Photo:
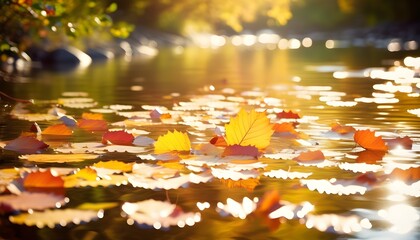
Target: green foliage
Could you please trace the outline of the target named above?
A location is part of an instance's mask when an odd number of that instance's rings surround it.
[[[0,52],[4,52],[10,50],[13,46],[20,52],[25,50],[28,46],[46,39],[56,39],[60,42],[68,38],[73,39],[85,37],[98,32],[108,32],[115,33],[114,37],[126,38],[133,29],[133,26],[121,23],[114,25],[110,14],[118,10],[117,4],[114,2],[90,0],[0,0]]]

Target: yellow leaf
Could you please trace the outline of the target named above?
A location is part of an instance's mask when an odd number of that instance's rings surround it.
[[[77,205],[77,209],[86,210],[101,210],[106,209],[113,208],[119,205],[115,202],[105,202],[95,203],[87,202],[82,204],[78,206]]]
[[[112,160],[111,161],[107,161],[105,162],[101,161],[94,164],[93,163],[93,167],[99,168],[103,168],[115,170],[119,170],[123,172],[130,172],[132,171],[133,163],[125,163],[120,161]]]
[[[160,135],[154,145],[155,149],[155,152],[161,153],[173,151],[190,151],[191,147],[191,144],[187,134],[186,133],[178,132],[177,130],[173,130],[175,131],[173,132],[168,131],[165,135],[161,136]]]
[[[272,125],[267,117],[265,112],[257,112],[254,110],[248,112],[243,109],[242,108],[236,117],[231,118],[230,123],[225,125],[226,133],[226,141],[229,145],[233,145],[237,144],[243,146],[254,146],[260,149],[266,148],[270,143],[271,136],[273,133]]]
[[[88,167],[78,171],[78,172],[72,175],[66,176],[62,179],[64,179],[64,187],[69,188],[73,187],[78,185],[79,182],[83,180],[90,181],[96,181],[97,179],[97,171],[89,167]]]

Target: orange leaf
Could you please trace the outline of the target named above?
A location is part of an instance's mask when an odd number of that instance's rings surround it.
[[[280,196],[278,192],[279,191],[273,190],[265,193],[264,195],[258,203],[255,213],[258,216],[263,219],[268,228],[273,231],[279,228],[281,223],[282,222],[277,219],[273,219],[269,218],[269,214],[275,210],[279,209],[282,205],[280,203]]]
[[[403,137],[398,137],[394,139],[392,139],[386,140],[387,145],[389,149],[395,149],[401,147],[404,149],[411,150],[412,148],[413,141],[407,136]]]
[[[23,184],[25,188],[61,188],[64,186],[64,182],[62,178],[59,176],[54,176],[49,169],[48,171],[41,172],[41,171],[29,173],[24,180]]]
[[[104,116],[100,113],[90,113],[87,112],[83,113],[81,117],[82,119],[91,120],[104,120],[103,117]]]
[[[325,157],[321,150],[317,150],[315,151],[311,151],[303,152],[298,156],[292,159],[300,162],[307,162],[320,161],[325,160]]]
[[[285,122],[283,123],[275,123],[273,127],[273,129],[275,132],[282,133],[286,132],[294,134],[296,134],[296,131],[293,123]]]
[[[256,212],[268,214],[277,209],[281,206],[280,203],[280,196],[278,192],[279,191],[274,190],[266,192],[259,202],[257,207]]]
[[[222,136],[217,136],[213,137],[210,141],[210,143],[216,146],[222,147],[226,147],[227,145],[225,138]]]
[[[32,154],[45,149],[50,145],[45,144],[44,142],[40,141],[33,137],[29,136],[21,136],[17,138],[8,142],[4,148],[4,149],[18,152],[24,154]]]
[[[223,156],[236,156],[238,155],[251,156],[255,158],[257,158],[259,154],[258,148],[257,148],[253,146],[242,146],[238,145],[234,144],[236,145],[228,146],[226,147],[222,155]]]
[[[221,183],[222,183],[229,188],[243,188],[250,192],[252,192],[255,188],[257,186],[260,184],[259,179],[255,178],[249,178],[251,179],[240,180],[234,181],[236,180],[228,179],[219,179]]]
[[[68,136],[72,135],[72,130],[65,125],[63,124],[58,124],[47,127],[43,132],[42,130],[42,135],[46,135],[63,136]]]
[[[375,137],[375,131],[365,130],[357,130],[354,135],[354,141],[362,147],[369,150],[386,151],[388,151],[388,147],[386,146],[384,141],[381,136]]]
[[[364,151],[358,152],[356,153],[358,157],[357,156],[356,162],[361,163],[375,164],[378,161],[383,160],[381,159],[385,156],[385,152],[383,151],[365,150]]]
[[[291,111],[284,111],[283,109],[283,111],[276,114],[279,119],[283,118],[288,119],[300,119],[300,118],[299,114],[295,113],[294,112],[290,110]]]
[[[80,119],[78,122],[78,127],[88,131],[104,131],[108,130],[108,125],[106,121],[102,120],[83,119]]]
[[[105,144],[109,143],[119,145],[132,145],[133,140],[134,142],[134,136],[130,133],[125,132],[127,131],[121,130],[119,131],[109,131],[103,134],[102,139],[102,143]]]
[[[331,126],[331,131],[333,131],[335,132],[343,135],[348,133],[352,133],[356,131],[354,127],[350,126],[345,126],[338,123],[333,123]]]
[[[390,175],[392,178],[396,178],[406,182],[411,182],[420,180],[420,167],[415,168],[413,167],[410,168],[405,170],[403,170],[399,168],[395,168],[390,174]]]

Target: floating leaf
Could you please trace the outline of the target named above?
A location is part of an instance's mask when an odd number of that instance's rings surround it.
[[[403,137],[398,137],[394,139],[392,139],[386,140],[386,143],[389,149],[395,149],[400,148],[410,150],[412,149],[413,141],[407,136]]]
[[[167,202],[150,199],[144,201],[133,203],[126,202],[122,206],[122,210],[129,218],[133,220],[138,224],[142,225],[153,226],[155,229],[168,228],[173,226],[184,227],[185,225],[192,226],[196,223],[201,221],[201,217],[200,213],[185,212],[178,206]]]
[[[109,131],[103,134],[102,139],[102,143],[105,144],[109,143],[119,145],[132,145],[133,139],[134,141],[134,136],[131,134],[123,130],[119,130],[121,131]]]
[[[298,156],[292,159],[300,162],[317,162],[325,160],[325,157],[321,150],[317,150],[315,151],[311,151],[303,152]]]
[[[26,211],[30,209],[37,210],[43,210],[49,208],[54,208],[58,206],[63,206],[66,202],[65,196],[60,196],[52,194],[35,192],[36,193],[27,192],[23,192],[18,195],[4,195],[0,196],[0,209],[7,207],[14,210],[21,210]]]
[[[98,158],[98,155],[90,154],[86,154],[80,153],[82,154],[36,154],[26,155],[20,156],[21,159],[25,159],[25,160],[33,162],[54,163],[59,163],[80,162],[94,159]]]
[[[80,119],[78,122],[78,127],[85,130],[90,131],[104,131],[108,130],[108,123],[104,120],[86,119]]]
[[[289,122],[284,122],[282,123],[275,123],[273,126],[273,130],[277,133],[284,133],[297,134],[296,130],[295,129],[294,124]]]
[[[420,180],[420,167],[411,167],[409,168],[404,170],[399,168],[395,168],[390,174],[390,177],[393,178],[399,179],[405,182],[411,182]]]
[[[71,136],[73,132],[73,131],[64,124],[57,124],[48,127],[42,131],[42,135],[55,136]]]
[[[255,188],[257,186],[261,183],[260,182],[258,178],[252,178],[248,179],[242,180],[222,179],[219,179],[219,181],[229,188],[243,188],[250,192],[252,192]]]
[[[227,146],[224,151],[222,155],[223,156],[235,156],[239,155],[250,156],[256,159],[259,155],[259,153],[258,148],[257,148],[253,146],[242,146],[238,145],[234,144],[236,145]]]
[[[95,168],[103,168],[115,170],[118,170],[118,172],[131,172],[133,168],[133,163],[125,163],[120,161],[112,160],[111,161],[107,161],[105,162],[101,161],[92,165]]]
[[[85,210],[71,209],[57,210],[47,210],[43,212],[34,212],[30,214],[20,214],[15,216],[11,216],[9,219],[12,223],[30,226],[35,226],[39,228],[50,227],[48,228],[53,228],[58,225],[65,226],[69,223],[80,224],[89,222],[103,217],[103,211]]]
[[[175,131],[173,132],[168,131],[165,135],[161,136],[159,136],[157,141],[154,143],[155,149],[156,152],[160,153],[174,151],[190,151],[191,149],[191,144],[187,134],[186,133],[178,132],[177,130],[173,130]]]
[[[360,175],[356,177],[356,181],[362,184],[372,185],[378,182],[378,180],[376,176],[373,172],[367,172],[365,173]]]
[[[87,120],[104,120],[103,115],[100,113],[91,113],[86,112],[82,113],[82,114],[81,118]]]
[[[222,136],[217,136],[213,137],[210,141],[210,143],[216,146],[222,147],[226,147],[227,145],[225,138]]]
[[[376,164],[377,162],[382,160],[386,153],[387,152],[381,151],[369,150],[365,150],[363,151],[357,152],[356,155],[357,155],[356,162],[361,163]]]
[[[386,146],[384,141],[381,136],[375,137],[375,131],[365,130],[357,130],[354,135],[354,141],[362,147],[369,150],[386,151],[388,151],[388,147]]]
[[[333,123],[331,126],[331,131],[333,131],[340,134],[344,135],[349,133],[353,133],[357,130],[354,127],[350,126],[345,126],[338,123]]]
[[[235,170],[228,169],[214,168],[212,166],[211,171],[213,176],[220,179],[229,179],[237,181],[238,180],[243,180],[253,178],[258,178],[260,174],[259,171],[255,170],[233,171]]]
[[[94,203],[90,202],[86,202],[77,206],[77,209],[84,210],[96,210],[98,211],[106,209],[114,208],[118,206],[119,204],[115,202],[96,202]]]
[[[4,149],[13,151],[18,152],[24,154],[31,154],[36,153],[47,148],[48,148],[49,145],[45,144],[44,142],[40,141],[33,137],[22,136],[8,142],[4,147]]]
[[[24,180],[23,184],[25,188],[61,188],[64,186],[64,182],[62,178],[59,176],[54,176],[49,169],[46,171],[38,171],[29,173]]]
[[[300,119],[300,118],[299,114],[292,112],[294,111],[288,110],[290,111],[284,111],[283,109],[283,111],[276,114],[277,118],[282,119],[282,118],[287,119]]]
[[[259,149],[263,149],[267,147],[270,143],[271,135],[273,134],[272,125],[267,117],[265,112],[260,113],[253,110],[248,112],[243,109],[241,109],[236,117],[231,118],[230,123],[225,125],[226,133],[226,141],[229,145],[254,146]]]

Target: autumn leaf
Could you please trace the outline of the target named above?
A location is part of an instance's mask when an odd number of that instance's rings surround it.
[[[388,151],[388,147],[386,146],[384,141],[381,136],[376,137],[375,135],[375,131],[365,130],[357,130],[354,135],[354,141],[362,147],[369,150],[386,151]]]
[[[78,122],[78,127],[85,130],[90,131],[104,131],[108,130],[108,125],[106,121],[104,120],[86,119],[80,119]]]
[[[123,145],[132,145],[133,140],[134,142],[134,136],[130,133],[125,132],[127,131],[121,130],[119,131],[109,131],[103,134],[102,139],[102,143],[105,144],[112,143],[110,144]]]
[[[165,135],[159,136],[157,140],[154,144],[155,150],[155,152],[161,153],[173,151],[190,151],[191,147],[191,144],[188,135],[185,133],[180,132],[176,130],[172,132],[168,131]]]
[[[389,149],[393,149],[400,148],[410,150],[412,149],[413,140],[412,140],[407,136],[403,137],[398,137],[394,139],[392,139],[386,140],[386,143]]]
[[[282,118],[285,119],[300,119],[300,118],[299,114],[292,112],[294,111],[288,110],[290,111],[284,111],[283,109],[283,111],[276,114],[277,118],[282,119]]]
[[[27,175],[24,180],[23,184],[25,188],[61,188],[64,186],[64,182],[62,178],[59,176],[54,176],[49,169],[46,171],[42,171],[32,172]]]
[[[104,120],[103,115],[100,113],[91,113],[85,112],[84,114],[83,112],[81,118],[87,120]]]
[[[93,163],[93,167],[98,168],[103,168],[115,170],[118,170],[122,172],[131,172],[133,167],[133,163],[125,163],[120,161],[112,160],[110,161],[101,161],[94,164]]]
[[[414,168],[416,167],[411,167],[409,168],[404,170],[399,168],[395,168],[390,174],[391,179],[392,178],[395,178],[401,180],[405,182],[411,182],[420,180],[420,167]]]
[[[354,127],[350,126],[345,126],[338,123],[335,123],[331,124],[331,131],[333,131],[337,133],[342,134],[342,135],[350,133],[353,133],[357,130]]]
[[[315,151],[309,151],[303,152],[298,156],[292,159],[300,162],[308,162],[321,161],[325,160],[325,157],[321,150],[317,150]]]
[[[386,153],[383,151],[365,150],[356,153],[357,157],[356,161],[357,163],[361,163],[376,164],[378,160],[379,161],[382,160]]]
[[[367,172],[358,176],[357,176],[355,180],[361,184],[366,184],[371,185],[375,184],[378,180],[374,173],[372,172]]]
[[[229,188],[243,188],[250,192],[252,192],[255,188],[257,186],[261,183],[260,182],[258,178],[251,178],[249,179],[242,179],[238,180],[226,179],[219,179],[220,182]]]
[[[258,148],[257,148],[253,146],[242,146],[238,145],[234,144],[236,145],[227,146],[224,151],[222,155],[223,156],[236,156],[241,155],[246,156],[250,156],[254,158],[257,158],[259,154]]]
[[[73,131],[64,124],[57,124],[48,127],[42,131],[42,135],[57,136],[71,136],[73,132]]]
[[[27,136],[21,136],[7,143],[4,147],[4,149],[13,151],[18,152],[24,154],[33,154],[45,149],[50,145],[45,144],[44,142],[40,141],[33,137]]]
[[[236,117],[231,118],[230,123],[225,125],[226,133],[226,141],[229,145],[254,146],[260,149],[264,149],[270,144],[270,140],[274,130],[272,130],[272,125],[267,117],[265,112],[257,112],[254,110],[248,112],[243,109],[241,109]]]
[[[225,138],[222,136],[214,136],[210,141],[210,143],[214,145],[215,146],[224,147],[228,146],[227,145]]]
[[[277,133],[287,133],[296,134],[296,131],[293,123],[285,122],[281,123],[275,123],[273,126],[273,130]]]
[[[278,219],[273,219],[269,218],[269,214],[274,211],[278,209],[282,206],[280,202],[280,196],[278,192],[279,191],[273,190],[265,193],[259,202],[255,211],[256,216],[261,217],[269,229],[273,231],[279,228],[281,223]]]

